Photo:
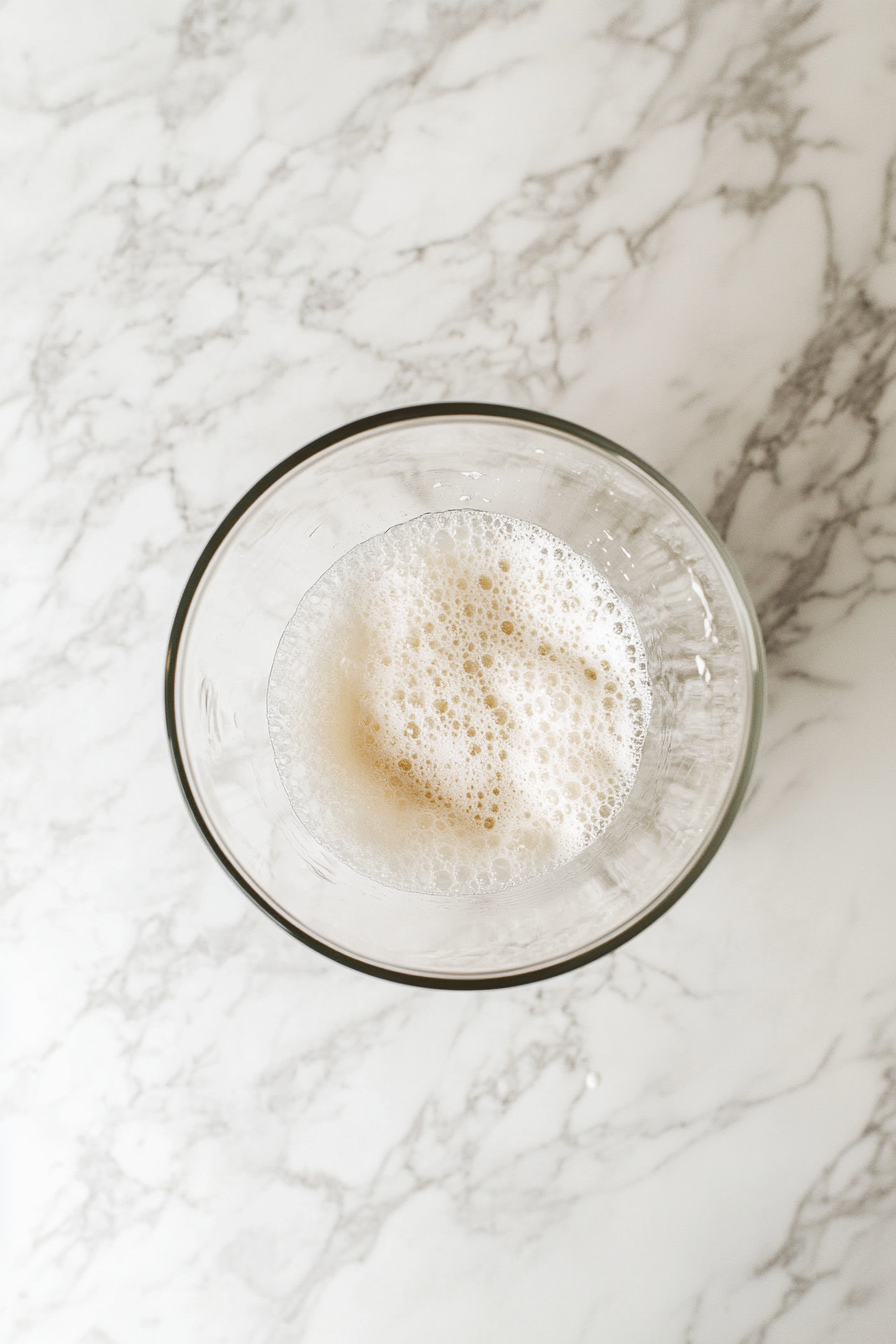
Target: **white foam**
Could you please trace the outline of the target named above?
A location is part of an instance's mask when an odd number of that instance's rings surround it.
[[[267,710],[276,763],[293,808],[313,836],[351,867],[388,885],[424,892],[485,892],[516,884],[561,865],[592,843],[616,816],[635,779],[651,703],[644,650],[631,612],[592,565],[551,534],[532,524],[488,512],[462,510],[422,515],[356,547],[338,560],[304,597],[281,639],[270,677]]]

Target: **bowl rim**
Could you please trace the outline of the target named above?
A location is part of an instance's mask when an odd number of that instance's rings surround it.
[[[506,988],[537,982],[577,969],[611,952],[642,932],[671,908],[705,870],[723,842],[743,802],[756,761],[765,708],[766,662],[760,625],[748,589],[723,540],[694,504],[666,477],[634,453],[601,434],[560,417],[527,408],[473,401],[425,403],[397,408],[357,419],[323,434],[286,457],[263,476],[238,500],[213,532],[195,564],[178,603],[168,643],[164,679],[164,700],[167,736],[175,773],[190,815],[213,854],[240,889],[282,929],[313,950],[345,966],[382,979],[415,987],[463,990]],[[191,788],[179,739],[176,708],[176,686],[181,643],[194,597],[218,549],[242,517],[270,487],[304,461],[333,446],[372,430],[409,421],[449,417],[481,417],[521,422],[557,431],[629,462],[670,494],[698,525],[727,570],[742,603],[752,641],[751,715],[741,770],[726,809],[697,858],[667,895],[618,933],[588,949],[550,965],[504,975],[444,977],[414,973],[378,965],[350,955],[296,926],[234,866],[216,839]]]

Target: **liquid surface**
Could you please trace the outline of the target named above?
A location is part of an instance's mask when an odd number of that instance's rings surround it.
[[[270,677],[267,710],[275,759],[292,807],[314,837],[351,867],[388,885],[424,892],[487,892],[520,883],[565,863],[593,842],[621,808],[637,772],[651,701],[644,650],[631,612],[589,562],[549,532],[519,520],[477,510],[425,514],[359,545],[338,560],[304,597],[281,639]]]

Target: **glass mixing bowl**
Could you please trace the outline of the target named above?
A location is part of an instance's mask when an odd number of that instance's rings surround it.
[[[725,547],[692,505],[659,473],[603,436],[545,414],[499,406],[463,403],[413,407],[368,417],[324,436],[284,460],[245,495],[212,536],[190,577],[176,614],[168,654],[165,691],[168,734],[179,781],[194,819],[214,853],[243,890],[289,933],[344,964],[415,985],[472,988],[519,984],[571,969],[617,947],[667,910],[706,867],[727,832],[745,793],[758,745],[764,699],[764,660],[758,624],[746,589]],[[564,540],[602,572],[635,616],[646,651],[654,701],[640,766],[632,791],[608,829],[573,860],[539,878],[486,895],[424,894],[385,886],[347,867],[308,833],[292,810],[276,767],[266,717],[267,686],[278,643],[302,596],[340,556],[359,543],[419,514],[456,508],[483,509],[533,522]]]

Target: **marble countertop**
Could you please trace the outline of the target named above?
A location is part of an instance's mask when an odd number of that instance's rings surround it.
[[[896,23],[886,0],[32,0],[0,8],[2,678],[2,1278],[4,1337],[19,1344],[728,1344],[891,1344],[896,1337],[896,427]],[[203,544],[229,507],[262,473],[316,434],[375,410],[441,398],[509,402],[569,417],[620,441],[672,477],[725,533],[756,599],[770,656],[769,717],[752,793],[717,859],[672,912],[615,954],[555,981],[495,992],[429,992],[378,981],[323,960],[266,921],[218,868],[187,816],[167,754],[161,696],[165,644],[177,599]]]

